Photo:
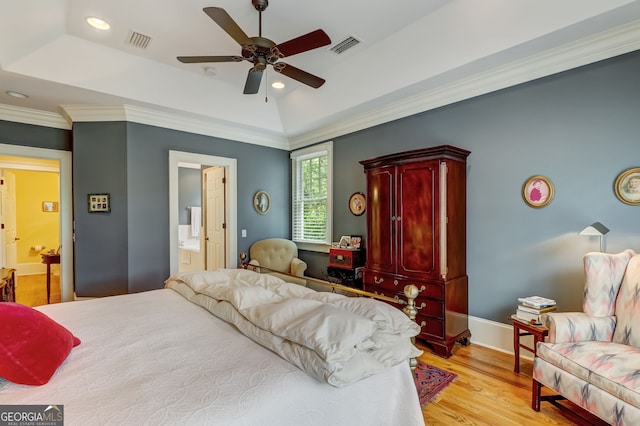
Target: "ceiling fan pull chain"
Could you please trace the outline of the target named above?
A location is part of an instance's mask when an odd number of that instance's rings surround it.
[[[267,70],[265,68],[265,103],[268,103],[268,85],[269,87],[268,80],[269,82],[268,77]]]

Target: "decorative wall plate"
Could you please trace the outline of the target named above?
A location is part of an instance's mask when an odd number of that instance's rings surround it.
[[[362,215],[366,209],[366,199],[364,194],[360,192],[356,192],[350,196],[349,203],[349,209],[352,214],[358,216]]]
[[[260,214],[266,214],[270,209],[270,198],[269,194],[265,191],[260,191],[256,192],[254,196],[253,203],[255,210]]]
[[[622,172],[617,178],[614,185],[615,193],[619,200],[626,204],[633,205],[640,205],[640,168],[631,168]]]
[[[553,183],[546,177],[541,175],[535,175],[526,180],[522,187],[522,197],[526,204],[534,208],[542,208],[549,204],[552,200],[555,192]]]

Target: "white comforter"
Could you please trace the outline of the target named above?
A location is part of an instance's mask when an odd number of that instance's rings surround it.
[[[337,387],[344,387],[374,374],[379,373],[422,353],[409,339],[419,333],[419,326],[410,320],[400,311],[384,303],[366,298],[354,298],[327,292],[317,292],[298,285],[287,283],[274,276],[241,269],[222,269],[214,271],[201,271],[176,274],[167,280],[166,286],[178,291],[187,299],[205,308],[218,317],[236,326],[243,334],[279,355],[311,376]]]
[[[410,370],[404,363],[344,388],[336,388],[313,379],[296,367],[242,335],[234,328],[170,289],[43,306],[38,308],[73,332],[81,341],[45,386],[19,385],[0,379],[0,405],[33,404],[64,405],[65,426],[107,425],[282,426],[423,425],[424,421]]]

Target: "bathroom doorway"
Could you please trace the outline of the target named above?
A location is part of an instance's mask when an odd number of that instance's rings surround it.
[[[170,151],[169,155],[170,257],[170,273],[173,274],[185,269],[190,270],[192,264],[184,265],[184,261],[194,259],[196,264],[202,265],[201,269],[214,269],[218,267],[235,267],[237,252],[237,201],[236,159],[176,151]],[[180,202],[180,170],[186,168],[199,169],[201,185],[200,189],[201,201],[199,206],[193,203]],[[187,253],[184,236],[188,236],[189,244],[195,245],[194,230],[198,235],[200,253]],[[181,216],[190,218],[186,229],[184,219],[181,226]],[[201,232],[191,228],[195,221],[197,226],[201,226]],[[193,214],[193,207],[200,208]],[[207,223],[212,226],[207,229]],[[223,220],[212,219],[217,217]],[[198,224],[198,214],[200,219]]]

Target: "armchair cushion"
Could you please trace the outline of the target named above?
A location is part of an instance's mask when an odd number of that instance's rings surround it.
[[[248,263],[258,266],[262,266],[277,271],[302,277],[308,265],[298,257],[298,251],[297,246],[293,241],[279,238],[270,238],[255,242],[250,248],[249,252],[251,261]],[[272,272],[269,272],[288,282],[292,282],[297,284],[306,285],[305,279],[297,279],[284,275]],[[261,272],[268,272],[264,270]]]
[[[636,407],[640,407],[640,396],[638,392],[640,379],[637,373],[640,369],[640,351],[627,345],[603,342],[552,343],[540,343],[537,348],[537,357],[571,375]],[[534,377],[543,383],[554,383],[553,376],[547,378],[543,369],[534,369]],[[556,386],[570,386],[570,380],[565,383],[556,383]],[[581,399],[579,395],[574,396]]]
[[[594,317],[581,312],[569,312],[565,313],[557,312],[547,313],[542,315],[541,322],[549,329],[548,340],[553,343],[591,341],[600,341],[611,342],[616,325],[616,318],[612,316],[602,317]]]

